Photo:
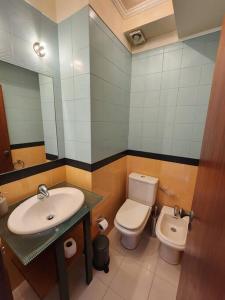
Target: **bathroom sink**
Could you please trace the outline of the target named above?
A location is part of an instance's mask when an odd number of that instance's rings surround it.
[[[64,188],[60,188],[49,190],[49,196],[41,200],[37,198],[37,195],[34,196],[28,199],[21,204],[13,211],[9,217],[8,222],[8,227],[11,232],[22,235],[39,233],[54,227],[60,224],[65,221],[71,217],[80,209],[84,202],[84,194],[79,190],[75,188],[66,187]]]

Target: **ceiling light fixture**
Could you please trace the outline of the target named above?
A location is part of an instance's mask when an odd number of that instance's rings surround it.
[[[40,42],[35,42],[33,45],[33,49],[38,56],[40,57],[44,57],[46,55],[44,46],[39,43]]]

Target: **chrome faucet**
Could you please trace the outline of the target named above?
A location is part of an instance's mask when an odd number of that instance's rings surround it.
[[[38,186],[37,193],[37,197],[40,201],[41,200],[45,198],[49,197],[49,194],[47,186],[44,184],[42,184]]]
[[[181,208],[177,205],[175,205],[174,208],[174,216],[176,217],[180,217],[180,212]]]
[[[189,225],[188,227],[190,231],[191,229],[191,224],[194,217],[194,213],[191,209],[191,211],[186,211],[182,208],[178,207],[180,206],[175,205],[174,208],[174,216],[176,217],[185,218],[183,217],[188,216],[189,218]]]
[[[192,211],[185,211],[185,210],[181,208],[179,214],[182,219],[183,217],[188,216],[190,218],[190,222],[193,220],[194,216],[194,212]]]

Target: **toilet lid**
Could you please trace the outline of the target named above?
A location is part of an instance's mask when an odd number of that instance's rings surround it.
[[[140,203],[129,199],[127,199],[121,207],[117,213],[116,218],[117,223],[123,227],[127,229],[134,230],[139,228],[145,221],[150,209],[150,207],[146,205]]]

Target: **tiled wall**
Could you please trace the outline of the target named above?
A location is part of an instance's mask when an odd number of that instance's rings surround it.
[[[56,185],[65,181],[66,177],[65,170],[65,166],[63,166],[51,170],[34,175],[15,181],[2,185],[1,185],[0,189],[2,193],[6,195],[8,203],[11,204],[17,201],[20,201],[26,198],[36,194],[38,185],[41,183],[45,184],[49,187],[55,186]]]
[[[1,0],[0,9],[0,60],[2,60],[28,69],[40,73],[53,76],[54,80],[55,99],[56,107],[57,131],[58,136],[60,157],[64,156],[63,126],[62,115],[61,90],[59,75],[58,38],[57,24],[53,22],[38,11],[22,0]],[[43,58],[39,58],[33,51],[33,43],[37,41],[41,41],[45,43],[47,55]]]
[[[166,205],[172,207],[177,205],[187,210],[191,210],[198,169],[198,167],[196,166],[170,162],[165,161],[133,156],[127,156],[127,172],[128,176],[131,172],[136,172],[147,175],[159,178],[159,186],[157,195],[156,200],[160,205]]]
[[[12,158],[12,159],[14,163],[19,160],[22,160],[24,163],[24,167],[28,167],[37,165],[41,164],[46,163],[46,152],[44,144],[43,146],[28,147],[24,148],[14,149],[11,150]],[[15,164],[14,167],[16,169],[21,169],[21,165],[19,164]]]
[[[129,99],[131,56],[125,48],[89,7],[85,7],[66,20],[59,24],[59,48],[61,81],[63,105],[64,124],[65,146],[66,157],[69,158],[89,163],[95,162],[127,149],[129,120]]]
[[[43,132],[41,106],[39,86],[38,78],[38,74],[16,66],[0,61],[0,83],[2,86],[7,122],[10,140],[10,144],[17,144],[44,141]]]
[[[85,7],[69,18],[59,24],[59,45],[60,67],[62,93],[64,125],[65,145],[65,153],[67,158],[73,159],[89,163],[91,163],[91,145],[90,100],[90,77],[89,32],[89,8]]]
[[[56,125],[55,102],[54,101],[54,92],[53,79],[50,77],[45,75],[39,74],[39,85],[40,89],[41,107],[43,124],[44,136],[45,145],[46,153],[55,155],[59,156],[58,155],[57,136]]]
[[[199,158],[211,86],[214,64],[218,45],[219,33],[210,34],[160,48],[138,54],[132,56],[132,72],[131,95],[130,119],[129,136],[129,149],[194,158]]]
[[[117,160],[93,172],[92,173],[92,191],[96,192],[96,193],[104,196],[104,200],[97,206],[95,208],[92,213],[93,225],[98,217],[103,216],[109,221],[109,227],[110,231],[114,224],[114,219],[116,214],[118,210],[122,205],[126,198],[126,191],[127,169],[127,157],[122,158]],[[94,230],[97,231],[97,229],[95,226]]]
[[[93,11],[91,9],[90,14],[90,71],[91,75],[90,79],[91,87],[91,134],[92,162],[95,162],[127,149],[128,139],[129,115],[129,101],[131,62],[131,55],[127,50]]]

